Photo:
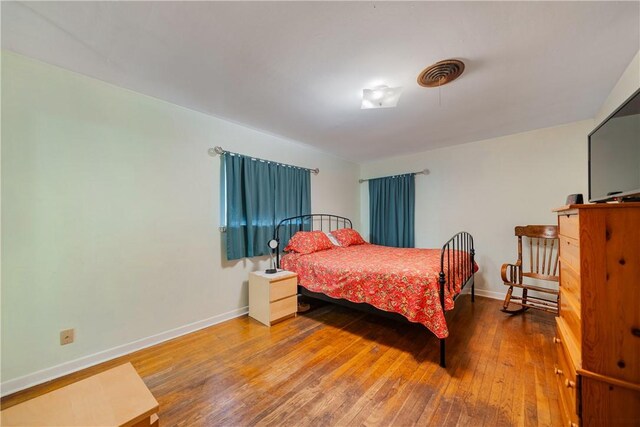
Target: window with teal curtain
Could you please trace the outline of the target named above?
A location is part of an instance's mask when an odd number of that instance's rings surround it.
[[[414,238],[415,210],[415,174],[402,175],[369,180],[370,233],[370,242],[378,245],[410,248],[415,246]]]
[[[273,237],[275,227],[283,218],[310,213],[310,170],[253,159],[247,156],[225,153],[223,157],[224,177],[223,190],[226,194],[226,245],[227,259],[231,260],[269,254],[267,243]]]

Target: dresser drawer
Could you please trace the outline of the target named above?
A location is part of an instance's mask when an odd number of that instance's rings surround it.
[[[638,426],[640,418],[640,390],[636,390],[623,387],[585,376],[581,378],[582,411],[581,416],[584,426],[598,426],[602,425],[613,426]],[[602,405],[605,401],[608,411],[602,411]]]
[[[565,215],[567,214],[562,214],[558,216],[559,220],[559,233],[560,235],[575,239],[579,239],[579,215],[577,214]]]
[[[580,254],[579,241],[575,239],[563,236],[560,236],[560,263],[572,267],[576,273],[580,274]]]
[[[296,314],[297,310],[297,296],[294,295],[271,303],[270,306],[270,322],[273,323],[277,321],[291,316]]]
[[[564,321],[576,342],[581,342],[582,335],[581,332],[581,317],[580,304],[570,293],[565,291],[562,287],[560,290],[560,316]]]
[[[270,300],[271,302],[295,295],[297,294],[297,277],[292,277],[286,279],[270,282]]]
[[[578,408],[577,393],[578,382],[575,368],[572,363],[567,349],[565,343],[567,342],[560,329],[556,326],[556,335],[559,339],[555,340],[556,352],[556,363],[554,367],[554,371],[561,401],[561,406],[565,414],[564,418],[569,422],[578,424],[579,415],[577,409]]]
[[[580,303],[581,300],[580,276],[569,266],[564,263],[560,263],[560,287],[566,292],[570,294]]]

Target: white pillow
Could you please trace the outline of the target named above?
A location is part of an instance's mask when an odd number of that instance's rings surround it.
[[[325,233],[331,242],[334,246],[341,246],[338,240],[329,232],[325,232],[327,231],[323,232]]]

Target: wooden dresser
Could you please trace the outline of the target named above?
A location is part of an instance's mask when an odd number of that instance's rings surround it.
[[[640,425],[640,203],[571,205],[557,209],[560,241],[560,310],[556,322],[556,335],[553,340],[557,347],[555,370],[565,425],[603,426],[626,425]]]

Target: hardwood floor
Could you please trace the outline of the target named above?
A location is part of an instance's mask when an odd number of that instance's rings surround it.
[[[467,295],[458,298],[456,310],[447,314],[451,335],[447,341],[447,369],[438,366],[439,349],[436,337],[420,325],[400,323],[328,304],[268,328],[245,316],[164,343],[4,398],[1,407],[7,407],[127,361],[133,364],[160,404],[160,421],[162,426],[328,425],[437,426],[471,425],[561,425],[553,367],[553,316],[532,310],[514,318],[500,312],[501,301],[477,297],[473,305]]]

